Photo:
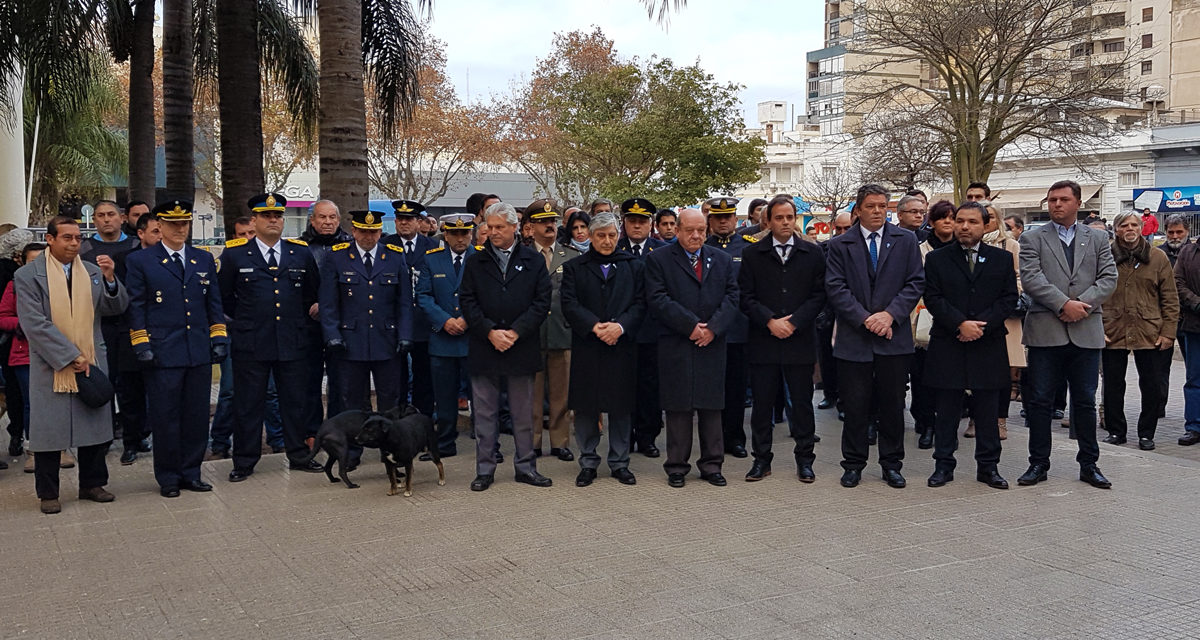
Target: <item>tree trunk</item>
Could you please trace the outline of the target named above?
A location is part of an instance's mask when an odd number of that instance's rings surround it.
[[[320,79],[319,154],[320,198],[334,200],[342,211],[344,227],[349,227],[349,211],[368,208],[369,192],[363,69],[361,42],[361,0],[325,0],[318,3],[318,22],[320,49]]]
[[[193,45],[192,0],[164,0],[163,31],[163,73],[164,129],[167,192],[173,197],[181,197],[193,201],[195,192],[193,101]]]
[[[227,238],[233,238],[233,219],[249,213],[244,203],[264,189],[263,140],[261,117],[261,76],[259,59],[257,3],[244,0],[218,0],[217,21],[218,43],[218,84],[220,127],[221,177],[223,206],[222,213]]]
[[[155,5],[154,0],[136,0],[134,6],[133,41],[130,56],[130,75],[128,133],[129,155],[128,184],[128,199],[148,202],[153,207],[155,200],[156,175],[155,170],[155,135],[156,131],[153,74],[155,57],[155,47],[153,35]]]

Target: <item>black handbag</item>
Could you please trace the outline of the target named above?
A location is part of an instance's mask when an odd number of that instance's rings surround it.
[[[1023,293],[1018,298],[1018,300],[1013,312],[1010,317],[1023,318],[1028,312],[1032,303],[1031,299],[1027,294]]]
[[[93,408],[100,408],[111,402],[114,396],[114,390],[110,380],[102,370],[93,365],[89,370],[88,375],[81,372],[76,373],[76,380],[78,388],[78,397],[87,406]]]

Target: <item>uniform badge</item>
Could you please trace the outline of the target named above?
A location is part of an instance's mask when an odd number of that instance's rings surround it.
[[[252,268],[240,268],[238,273],[251,273],[255,270]]]

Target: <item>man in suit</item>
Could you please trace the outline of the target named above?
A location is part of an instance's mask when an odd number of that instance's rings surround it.
[[[1059,181],[1049,187],[1047,201],[1051,222],[1021,235],[1020,272],[1023,289],[1032,302],[1024,321],[1024,341],[1028,349],[1026,413],[1030,434],[1030,467],[1018,480],[1018,484],[1029,486],[1045,480],[1050,467],[1051,419],[1055,390],[1066,380],[1071,398],[1071,423],[1079,448],[1080,479],[1098,488],[1112,488],[1098,468],[1097,420],[1095,404],[1101,353],[1105,343],[1101,304],[1116,288],[1118,274],[1106,233],[1079,223],[1076,216],[1081,203],[1081,187],[1073,181]]]
[[[644,314],[645,304],[641,261],[615,248],[618,242],[618,221],[612,213],[604,212],[592,218],[589,225],[590,251],[564,264],[562,278],[562,307],[572,331],[572,350],[569,406],[575,413],[575,430],[580,449],[580,469],[575,486],[588,486],[595,480],[600,461],[597,451],[601,436],[599,422],[601,413],[608,413],[607,431],[609,446],[607,460],[612,476],[624,485],[636,484],[636,478],[629,469],[631,414],[635,407],[637,359],[636,331]]]
[[[935,449],[935,470],[928,480],[929,487],[940,487],[953,480],[958,432],[965,392],[976,427],[977,480],[997,489],[1008,489],[1008,483],[997,470],[1001,449],[995,394],[1010,387],[1005,322],[1016,305],[1018,295],[1011,253],[983,243],[984,229],[991,216],[987,208],[977,202],[969,201],[960,206],[954,216],[956,242],[949,243],[927,254],[925,262],[926,286],[924,301],[933,319],[924,371],[924,385],[936,390]]]
[[[571,461],[575,459],[569,448],[568,390],[571,355],[571,332],[564,315],[561,300],[561,287],[564,264],[581,253],[571,245],[557,245],[556,240],[560,216],[557,203],[552,200],[536,200],[526,208],[526,217],[532,224],[533,241],[529,246],[545,260],[552,287],[551,308],[547,320],[541,327],[541,353],[544,368],[535,375],[533,402],[533,445],[535,455],[542,456],[543,415],[548,404],[548,428],[551,445],[550,453],[563,461]]]
[[[399,394],[401,403],[408,402],[409,380],[411,374],[411,403],[424,414],[432,416],[434,405],[434,395],[432,387],[429,348],[431,330],[429,321],[417,304],[414,296],[411,302],[412,325],[411,350],[399,357],[399,362],[404,367]],[[410,273],[410,291],[414,290],[420,273],[424,268],[424,257],[427,251],[439,246],[439,242],[420,231],[421,221],[427,217],[425,206],[415,201],[397,200],[391,203],[394,210],[397,233],[383,239],[384,245],[398,246],[404,250],[405,260]]]
[[[657,359],[657,348],[659,328],[651,310],[648,306],[637,336],[639,365],[636,380],[637,400],[633,417],[632,438],[632,448],[651,458],[659,457],[660,452],[655,443],[662,430],[662,409],[660,404]],[[640,198],[632,198],[622,202],[620,208],[623,235],[617,246],[617,250],[628,253],[639,260],[645,260],[652,252],[668,245],[661,240],[651,237],[652,220],[657,210],[651,201]]]
[[[539,487],[550,487],[553,481],[537,472],[533,444],[532,405],[534,376],[541,369],[540,328],[550,311],[551,287],[543,258],[517,240],[520,217],[511,205],[502,202],[491,205],[485,213],[488,230],[488,245],[466,259],[460,290],[460,301],[467,324],[471,382],[476,421],[476,459],[477,475],[470,485],[472,491],[486,491],[494,481],[500,392],[506,384],[513,422],[515,481]]]
[[[337,356],[341,383],[342,405],[345,409],[371,410],[370,391],[373,377],[376,394],[376,407],[380,413],[396,406],[404,400],[403,366],[400,359],[411,346],[412,319],[411,280],[403,249],[395,245],[381,245],[382,213],[375,211],[351,211],[353,243],[335,244],[320,273],[319,309],[326,350]]]
[[[733,323],[726,338],[725,401],[722,416],[723,440],[726,454],[739,458],[746,458],[748,454],[746,450],[745,407],[747,380],[747,365],[745,353],[748,330],[747,316],[739,309],[735,315]],[[731,197],[716,197],[708,200],[708,229],[710,234],[705,244],[726,252],[731,258],[736,278],[741,266],[743,250],[756,241],[753,236],[738,234],[736,208],[739,200]],[[770,407],[776,400],[772,398]]]
[[[659,322],[660,332],[658,347],[659,391],[662,408],[666,411],[667,457],[664,467],[670,487],[683,488],[691,465],[693,415],[697,415],[700,450],[697,466],[703,479],[716,486],[725,486],[727,482],[721,472],[724,455],[721,418],[725,398],[726,338],[738,312],[738,290],[731,258],[721,250],[704,244],[707,224],[703,214],[693,209],[685,209],[680,214],[677,242],[648,256],[646,264],[646,300]]]
[[[456,456],[458,406],[457,402],[459,387],[467,376],[467,324],[461,308],[459,291],[465,261],[477,251],[471,244],[475,216],[465,213],[443,215],[440,220],[445,246],[428,250],[425,257],[425,268],[420,272],[416,293],[419,306],[430,324],[431,333],[429,347],[438,439],[437,447],[441,457]]]
[[[215,261],[209,252],[187,245],[192,219],[192,203],[176,199],[158,204],[153,213],[160,221],[162,236],[160,244],[128,254],[126,264],[130,302],[128,312],[131,341],[137,360],[148,367],[145,379],[149,392],[148,407],[154,442],[154,471],[162,497],[177,498],[182,490],[205,492],[213,488],[199,477],[208,435],[212,366],[228,357],[228,340]]]
[[[868,425],[873,407],[879,411],[878,432],[879,458],[883,479],[893,488],[903,488],[906,483],[900,472],[903,461],[903,414],[909,363],[914,347],[909,315],[922,295],[924,275],[915,235],[886,222],[889,191],[880,185],[868,184],[859,188],[853,210],[859,219],[848,232],[829,240],[825,290],[836,317],[834,355],[838,362],[839,391],[846,411],[842,437],[843,469],[842,486],[857,487],[869,455]]]
[[[746,477],[746,481],[757,481],[771,474],[774,404],[783,384],[792,410],[793,436],[796,440],[794,452],[799,480],[808,483],[816,479],[813,471],[815,422],[812,404],[813,387],[812,372],[816,357],[815,319],[825,305],[825,258],[819,246],[795,237],[796,208],[791,196],[777,196],[767,204],[762,225],[771,232],[768,237],[744,248],[739,276],[740,306],[750,322],[746,352],[754,398],[751,421],[754,462]]]
[[[833,355],[833,329],[836,315],[829,306],[827,298],[826,304],[816,321],[818,345],[818,358],[822,383],[822,399],[816,407],[822,410],[836,408],[839,419],[844,419],[839,398],[836,360]],[[827,255],[830,239],[846,233],[852,225],[850,212],[843,211],[834,216],[831,238],[819,243],[823,256]]]
[[[233,436],[233,468],[228,476],[231,482],[241,482],[251,475],[261,456],[262,434],[269,382],[273,376],[278,393],[284,443],[290,470],[321,472],[322,465],[308,459],[307,431],[311,402],[321,401],[309,392],[309,369],[313,362],[309,351],[320,328],[309,315],[318,301],[320,281],[316,263],[304,240],[282,239],[283,215],[287,202],[281,194],[265,193],[251,198],[247,204],[255,231],[254,239],[237,238],[227,241],[218,272],[223,308],[229,320],[234,384],[235,429]]]

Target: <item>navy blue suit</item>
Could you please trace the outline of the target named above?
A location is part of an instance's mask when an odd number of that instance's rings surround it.
[[[306,458],[308,450],[305,440],[311,403],[321,401],[308,392],[310,358],[319,326],[309,315],[309,310],[317,301],[320,282],[316,262],[303,241],[291,240],[279,242],[275,267],[269,267],[257,240],[229,242],[222,254],[218,276],[225,313],[230,318],[229,329],[232,344],[235,423],[233,443],[233,462],[236,469],[252,470],[261,456],[261,442],[269,379],[274,376],[278,392],[284,444],[290,461]]]
[[[131,340],[135,354],[152,351],[155,359],[147,374],[149,420],[155,443],[154,469],[156,479],[162,489],[177,488],[181,482],[200,481],[200,467],[208,437],[208,421],[214,344],[228,344],[215,260],[207,251],[188,246],[183,249],[183,274],[177,270],[163,243],[153,247],[129,253],[125,261],[130,302],[128,312]]]
[[[420,270],[416,290],[417,304],[431,331],[428,349],[437,427],[439,452],[444,455],[456,453],[458,393],[467,377],[468,338],[466,334],[452,336],[442,328],[448,319],[464,317],[459,302],[459,290],[466,259],[477,251],[469,245],[462,255],[458,274],[454,268],[454,254],[448,249],[438,248],[430,250],[424,257],[424,268]]]
[[[738,446],[744,447],[746,443],[745,418],[745,407],[748,372],[745,350],[745,346],[748,339],[748,318],[739,308],[726,338],[725,403],[722,413],[722,424],[724,444],[727,453]],[[735,278],[739,276],[741,267],[743,250],[752,245],[752,240],[747,240],[745,236],[736,232],[726,237],[712,235],[707,239],[705,244],[725,252],[732,259]]]
[[[651,310],[647,305],[641,324],[636,333],[638,367],[636,377],[636,403],[633,414],[633,424],[631,437],[633,450],[645,452],[653,446],[663,427],[661,405],[658,392],[657,349],[659,327]],[[669,244],[659,239],[650,237],[645,240],[645,250],[637,258],[643,262],[649,254]],[[618,242],[616,250],[632,254],[628,237],[623,236]],[[644,279],[644,269],[639,275]]]
[[[409,388],[407,384],[409,372],[412,380],[411,388],[412,404],[427,415],[432,415],[434,407],[434,391],[431,379],[430,345],[431,329],[428,319],[418,304],[415,294],[412,301],[413,310],[412,347],[406,357],[402,354],[400,361],[405,368],[404,377],[404,385],[400,391],[400,396],[403,401]],[[384,239],[384,243],[393,245],[404,249],[406,261],[410,269],[412,286],[414,292],[420,275],[425,267],[424,263],[427,252],[439,247],[439,241],[419,232],[412,240],[413,250],[409,251],[408,242],[398,234],[393,234]]]
[[[376,245],[370,272],[365,268],[364,257],[353,242],[335,247],[320,270],[321,282],[319,294],[321,326],[325,343],[341,340],[346,351],[340,356],[343,408],[348,409],[369,409],[370,378],[375,377],[378,409],[384,411],[397,405],[406,386],[398,355],[400,342],[411,340],[412,328],[411,276],[402,251],[380,244]]]

